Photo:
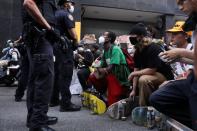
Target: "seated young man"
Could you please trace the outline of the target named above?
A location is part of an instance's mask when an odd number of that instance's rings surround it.
[[[100,42],[104,44],[104,53],[101,62],[101,67],[99,68],[97,68],[97,72],[103,77],[101,78],[96,78],[96,77],[93,73],[90,77],[89,80],[97,90],[101,93],[105,93],[107,89],[108,106],[124,98],[126,98],[126,93],[127,93],[130,86],[130,82],[128,80],[129,70],[127,66],[126,60],[124,55],[119,47],[114,45],[115,39],[116,41],[116,37],[115,33],[111,32],[105,32]]]
[[[176,23],[172,29],[167,30],[167,32],[172,34],[172,43],[176,48],[180,48],[188,50],[192,50],[193,49],[193,45],[190,43],[188,43],[188,37],[189,37],[187,32],[183,31],[182,26],[186,23],[183,21],[180,21],[176,22]],[[184,63],[185,62],[175,62],[174,64],[173,62],[175,72],[176,76],[175,80],[176,79],[186,79],[187,76],[190,72],[193,67],[193,65]]]
[[[197,130],[197,111],[196,113],[197,105],[197,80],[196,82],[197,76],[197,58],[196,60],[197,53],[196,38],[195,41],[195,46],[194,51],[189,51],[185,49],[178,48],[162,53],[161,56],[166,56],[164,57],[168,60],[172,60],[177,58],[181,58],[181,60],[183,60],[188,63],[192,63],[192,60],[194,60],[194,69],[189,75],[186,79],[178,80],[170,82],[162,87],[151,95],[150,100],[151,105],[164,114],[175,119],[184,124],[194,129],[195,130]],[[190,14],[189,18],[184,26],[184,30],[187,31],[191,29],[196,31],[197,17],[196,12],[197,14],[197,1],[195,0],[177,0],[177,4],[179,5],[180,9],[186,13]]]
[[[149,105],[149,101],[148,103],[149,97],[153,91],[157,90],[160,84],[167,80],[173,79],[173,75],[171,67],[163,62],[158,56],[162,51],[161,47],[158,45],[154,43],[151,42],[153,41],[149,38],[145,36],[147,36],[147,31],[144,25],[142,24],[136,24],[132,29],[130,33],[130,38],[131,44],[133,44],[136,50],[135,49],[134,58],[134,70],[135,71],[130,74],[128,79],[133,81],[133,88],[131,93],[130,94],[131,97],[136,95],[137,90],[139,93],[139,105],[141,106],[145,106]]]

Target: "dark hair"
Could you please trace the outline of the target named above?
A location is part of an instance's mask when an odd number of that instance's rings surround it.
[[[98,48],[99,50],[99,45],[97,44],[92,44],[92,47],[97,50]]]
[[[113,43],[115,42],[116,38],[116,34],[114,32],[108,31],[107,30],[108,36],[109,39],[110,37],[110,42]]]
[[[135,25],[134,25],[131,30],[129,34],[132,35],[146,36],[147,36],[147,32],[146,27],[143,23],[139,23]]]

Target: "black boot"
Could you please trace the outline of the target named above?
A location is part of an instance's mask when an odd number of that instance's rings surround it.
[[[81,106],[76,105],[72,103],[68,104],[62,105],[60,105],[60,112],[69,112],[76,111],[80,111],[81,107]]]
[[[49,125],[53,125],[57,123],[58,119],[57,117],[52,117],[48,116],[47,123],[45,124]],[[30,125],[29,120],[26,125],[29,129]]]

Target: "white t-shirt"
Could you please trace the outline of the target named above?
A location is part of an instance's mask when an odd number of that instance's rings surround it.
[[[176,71],[175,69],[176,74],[180,76],[180,75],[184,76],[184,75],[189,69],[193,69],[193,65],[187,64],[180,62],[176,62],[176,67],[175,65]],[[193,50],[193,44],[188,44],[186,48],[188,50]]]

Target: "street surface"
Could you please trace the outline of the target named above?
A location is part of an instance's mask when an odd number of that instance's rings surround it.
[[[96,115],[91,115],[89,110],[82,108],[82,110],[78,112],[72,112],[60,113],[59,111],[59,107],[53,107],[55,108],[50,108],[48,115],[52,116],[56,116],[60,119],[56,125],[52,126],[57,131],[145,131],[148,129],[141,127],[140,127],[133,125],[130,118],[129,117],[127,121],[119,121],[110,119],[106,114],[100,116]],[[17,104],[14,100],[14,95],[16,87],[0,87],[0,131],[28,131],[28,127],[27,129],[25,125],[26,123],[26,116],[27,112],[26,108],[25,97],[22,102],[18,103]],[[81,104],[80,100],[80,96],[74,95],[73,98],[73,102],[76,104]]]

